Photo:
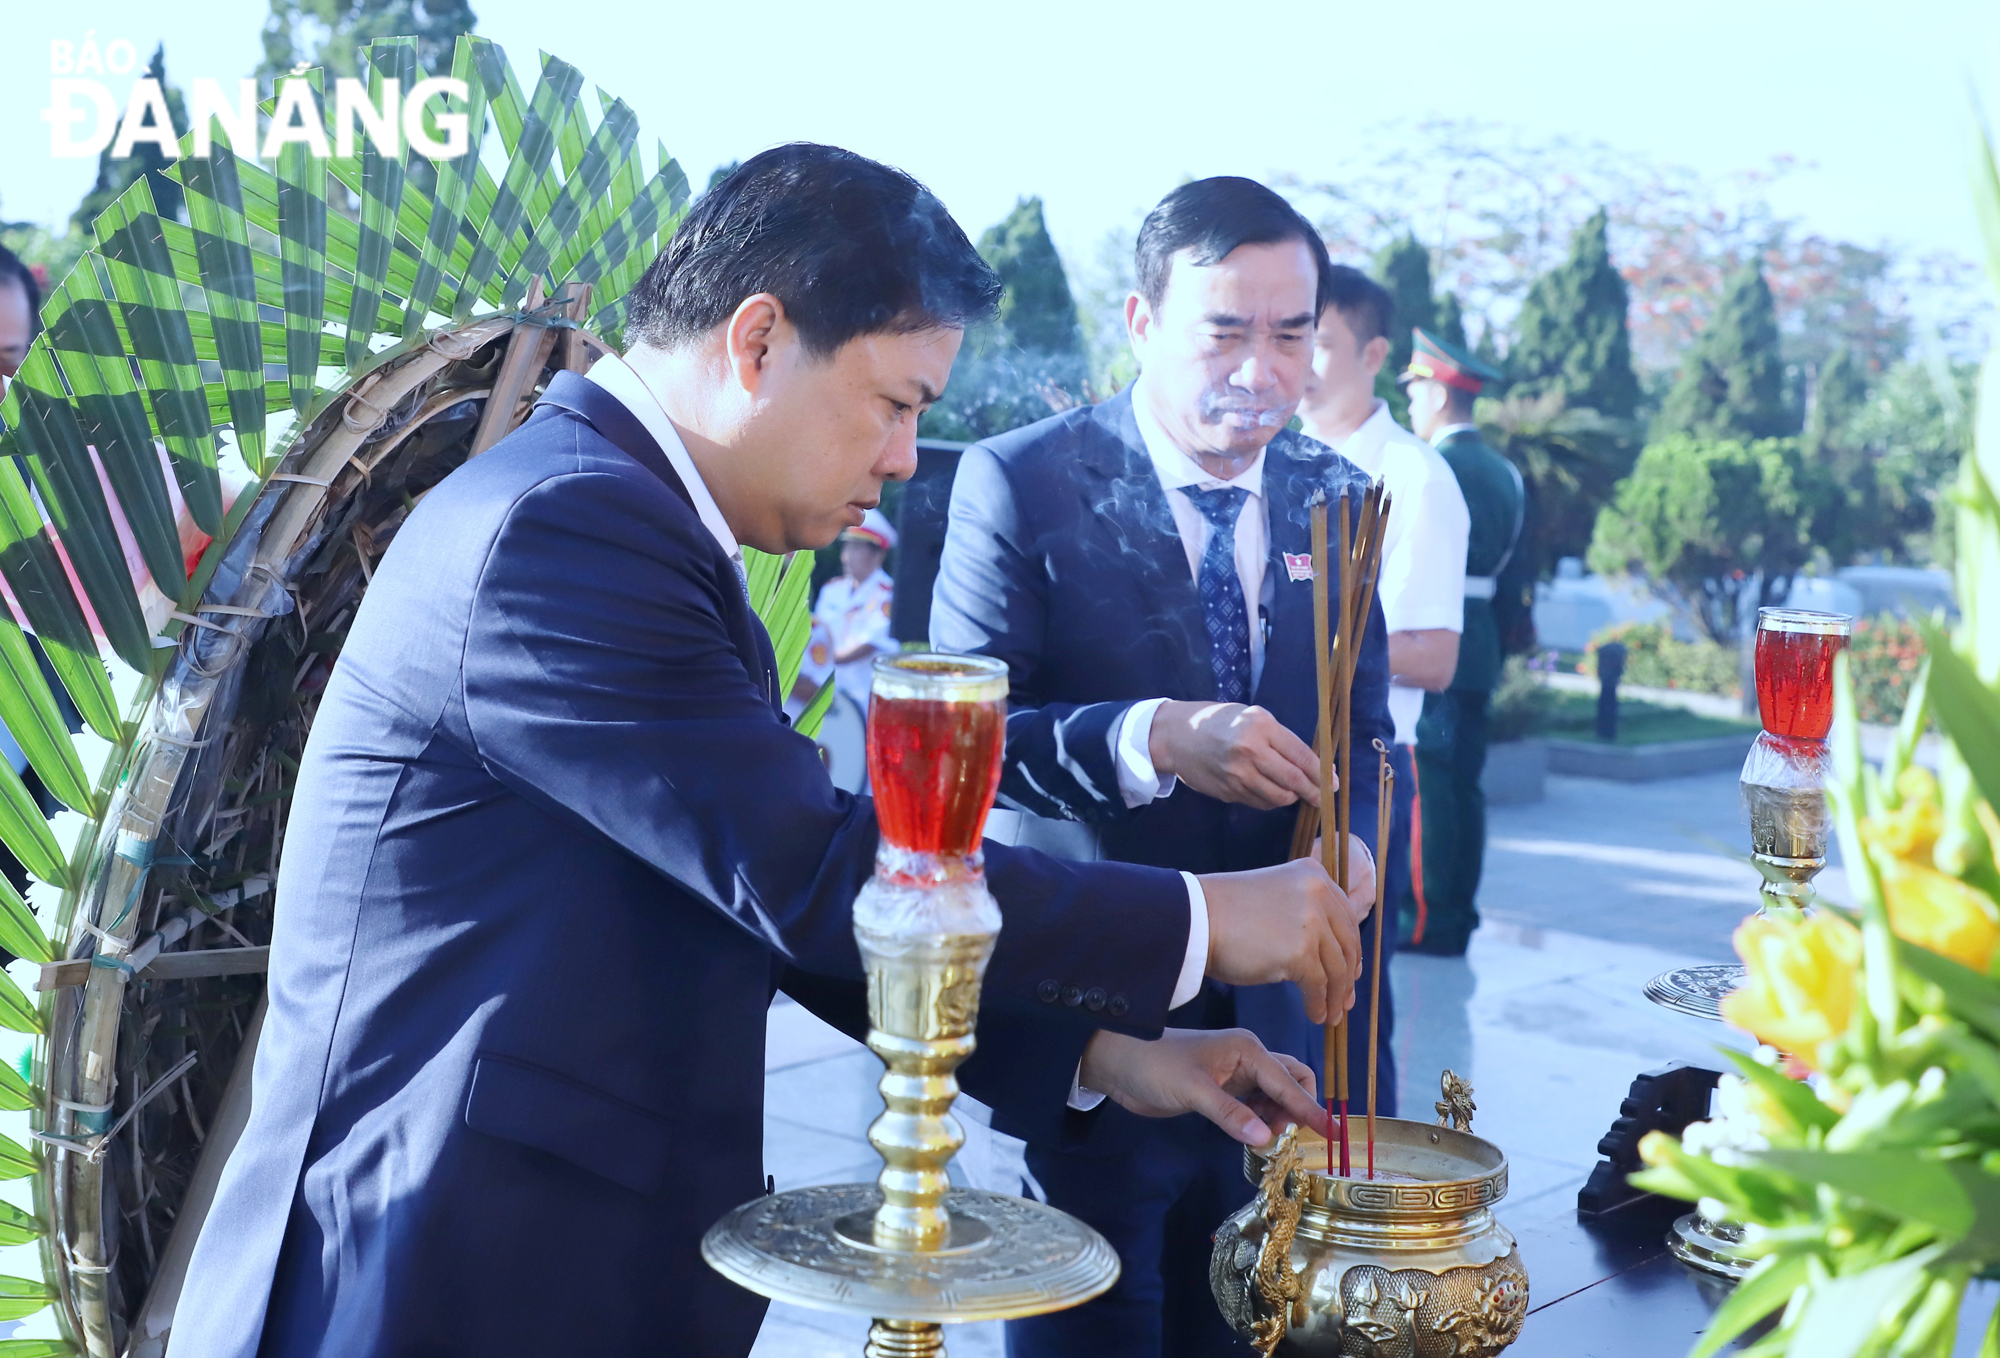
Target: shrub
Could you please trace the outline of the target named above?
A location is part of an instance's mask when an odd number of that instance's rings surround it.
[[[1675,638],[1666,622],[1641,623],[1625,622],[1601,630],[1588,642],[1584,661],[1577,666],[1578,673],[1596,674],[1596,650],[1605,643],[1618,642],[1626,647],[1626,663],[1621,683],[1645,687],[1677,689],[1740,698],[1741,684],[1737,651],[1711,641],[1684,642]]]
[[[1506,658],[1500,682],[1492,694],[1488,714],[1488,739],[1493,742],[1519,740],[1540,729],[1553,705],[1555,695],[1545,685],[1538,670],[1523,656]]]
[[[1920,633],[1912,621],[1887,613],[1855,621],[1850,646],[1850,672],[1853,680],[1858,718],[1863,722],[1893,724],[1899,720],[1915,678],[1926,653]]]

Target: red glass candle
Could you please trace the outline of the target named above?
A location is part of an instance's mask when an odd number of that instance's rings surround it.
[[[879,657],[874,664],[867,745],[870,780],[884,842],[912,853],[958,858],[976,854],[999,783],[1003,757],[1008,670],[1004,663],[984,657],[909,652]]]
[[[1833,714],[1833,658],[1847,647],[1852,620],[1844,615],[1779,608],[1760,608],[1755,657],[1755,671],[1760,714],[1764,728],[1774,736],[1806,740],[1824,740],[1830,731]]]

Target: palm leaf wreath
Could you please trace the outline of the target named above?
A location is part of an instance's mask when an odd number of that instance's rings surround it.
[[[285,144],[270,171],[230,150],[219,129],[211,156],[178,161],[189,223],[163,218],[141,178],[95,222],[95,244],[47,301],[40,335],[0,411],[0,573],[30,631],[0,607],[0,714],[42,787],[87,822],[74,846],[60,844],[27,781],[0,759],[0,841],[61,899],[46,923],[0,881],[0,946],[42,966],[35,997],[0,973],[0,1024],[35,1036],[31,1076],[0,1067],[0,1108],[29,1113],[31,1145],[0,1136],[0,1178],[33,1177],[33,1214],[0,1203],[0,1245],[39,1240],[43,1279],[0,1278],[0,1320],[28,1317],[51,1305],[60,1339],[0,1340],[0,1358],[79,1352],[98,1358],[162,1354],[191,1245],[247,1109],[273,901],[292,782],[321,691],[375,564],[427,490],[517,425],[555,371],[584,369],[622,329],[625,295],[680,220],[689,186],[663,147],[647,175],[631,109],[599,91],[591,116],[578,70],[547,56],[530,96],[493,43],[459,38],[452,73],[466,83],[467,150],[421,178],[369,141],[344,159]],[[751,555],[748,575],[789,691],[807,643],[810,560]],[[391,78],[407,91],[419,78],[414,40],[391,37],[362,54],[376,101]],[[325,117],[295,92],[264,106],[268,117]],[[121,717],[103,647],[137,688]],[[209,542],[190,570],[178,505]],[[91,733],[72,739],[61,694]],[[84,752],[111,747],[93,781]]]

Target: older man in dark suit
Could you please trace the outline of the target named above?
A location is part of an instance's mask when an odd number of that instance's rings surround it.
[[[419,506],[377,570],[317,715],[292,806],[252,1111],[197,1245],[171,1340],[180,1358],[325,1355],[745,1354],[765,1306],[702,1265],[699,1238],[722,1212],[764,1190],[760,1129],[765,1008],[781,984],[851,1031],[866,1025],[850,908],[877,849],[872,803],[833,790],[810,743],[783,723],[769,640],[747,604],[739,543],[774,552],[826,544],[914,466],[915,416],[944,387],[964,324],[989,314],[999,286],[936,200],[905,175],[830,147],[792,146],[760,155],[700,201],[638,289],[627,356],[553,382],[527,426],[449,477]],[[1188,968],[1242,981],[1297,976],[1332,1007],[1345,1002],[1358,951],[1344,901],[1322,874],[1214,876],[1202,883],[1208,944],[1197,952],[1189,889],[1175,873],[1108,865],[1086,870],[999,848],[987,868],[1008,920],[989,971],[967,1084],[1027,1128],[1065,1125],[1077,1082],[1154,1115],[1197,1109],[1251,1141],[1270,1133],[1257,1112],[1312,1115],[1301,1075],[1247,1035],[1159,1034]],[[1075,1011],[1039,998],[1045,987],[1085,986],[1117,995],[1119,1014]]]
[[[1031,816],[1090,824],[1103,858],[1199,873],[1264,867],[1286,859],[1299,799],[1318,800],[1308,499],[1362,491],[1367,479],[1330,449],[1285,429],[1303,393],[1330,266],[1320,237],[1282,198],[1250,180],[1218,177],[1175,189],[1142,225],[1127,320],[1142,376],[1122,395],[974,445],[960,459],[930,622],[935,646],[1005,659],[1013,676],[1002,799]],[[1192,1125],[1144,1125],[1114,1110],[1082,1144],[1029,1140],[1028,1163],[1051,1201],[1105,1231],[1126,1265],[1115,1289],[1081,1309],[1009,1325],[1010,1354],[1072,1358],[1209,1354],[1233,1346],[1205,1283],[1210,1233],[1249,1193],[1235,1142]],[[1319,1063],[1321,1035],[1296,987],[1209,985],[1175,1016],[1176,1025],[1251,1028],[1274,1050]],[[1385,631],[1376,607],[1362,644],[1353,698],[1353,747],[1372,771],[1371,742],[1390,739]],[[1377,780],[1363,775],[1352,790],[1353,821],[1373,840]],[[1367,1024],[1352,1025],[1354,1070],[1366,1070]],[[1372,860],[1361,852],[1358,905],[1372,898]],[[1393,1108],[1394,1072],[1383,1050],[1384,1107]],[[1026,838],[1058,839],[1028,820]],[[1094,1011],[1105,997],[1085,992],[1080,1003]]]

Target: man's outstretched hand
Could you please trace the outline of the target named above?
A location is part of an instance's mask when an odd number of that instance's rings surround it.
[[[1149,735],[1149,753],[1159,777],[1175,776],[1195,790],[1221,800],[1267,810],[1291,805],[1302,799],[1315,806],[1319,803],[1319,761],[1313,749],[1263,708],[1239,704],[1195,701],[1166,701],[1156,709]]]
[[[1300,859],[1266,868],[1234,873],[1203,875],[1200,879],[1207,900],[1209,928],[1208,976],[1227,984],[1253,985],[1289,980],[1299,985],[1310,1021],[1321,1024],[1351,1008],[1361,963],[1358,923],[1367,914],[1367,905],[1353,906],[1316,861]]]
[[[1097,1032],[1086,1047],[1079,1071],[1079,1084],[1144,1117],[1168,1117],[1197,1112],[1243,1143],[1260,1146],[1271,1141],[1273,1127],[1294,1121],[1327,1135],[1328,1116],[1315,1098],[1315,1081],[1309,1066],[1289,1056],[1268,1051],[1254,1034],[1240,1029],[1208,1031],[1169,1029],[1155,1042],[1106,1031]]]

